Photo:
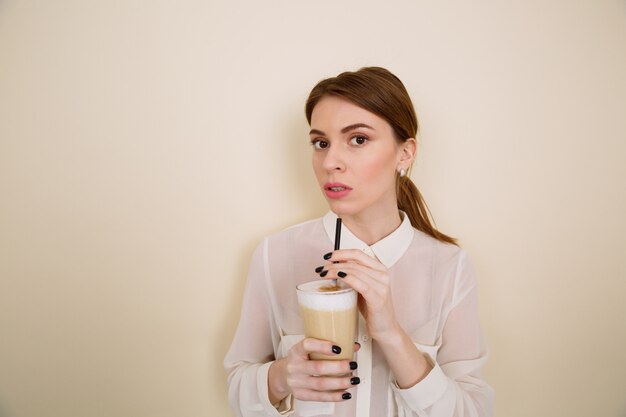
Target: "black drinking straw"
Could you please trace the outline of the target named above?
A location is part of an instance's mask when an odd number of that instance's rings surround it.
[[[334,246],[334,250],[339,250],[340,248],[341,228],[342,223],[342,219],[341,218],[337,218],[336,222],[335,239]]]
[[[334,246],[334,250],[339,250],[340,248],[341,228],[342,223],[342,219],[341,218],[337,218],[336,222],[335,239]],[[334,279],[334,285],[337,286],[337,281],[338,280]]]

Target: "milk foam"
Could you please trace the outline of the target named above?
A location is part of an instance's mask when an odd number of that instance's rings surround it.
[[[355,306],[357,297],[356,291],[347,286],[336,291],[322,292],[320,288],[332,285],[332,281],[328,280],[319,280],[306,283],[298,286],[297,294],[300,305],[313,310],[332,311],[337,311],[350,309]]]

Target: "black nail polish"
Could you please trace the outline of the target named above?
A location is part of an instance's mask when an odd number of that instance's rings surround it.
[[[349,365],[351,370],[354,370],[358,368],[358,366],[357,362],[352,361]]]
[[[342,353],[341,352],[341,347],[337,346],[338,345],[333,345],[332,348],[332,352],[336,354]]]
[[[328,252],[330,253],[326,253],[323,257],[325,260],[329,260],[331,258],[332,254],[332,252]]]
[[[358,342],[354,342],[360,347],[361,347],[361,344]]]
[[[344,278],[348,275],[345,272],[341,271],[340,270],[337,274],[340,278]]]
[[[319,274],[323,269],[324,267],[322,266],[318,266],[320,267],[315,268],[315,272]]]
[[[347,400],[352,398],[350,397],[352,397],[350,393],[346,392],[342,394],[342,399]]]
[[[350,381],[351,385],[358,385],[360,382],[360,378],[358,377],[352,377]]]
[[[323,270],[320,274],[321,277],[325,277],[326,276],[328,272],[327,270]]]

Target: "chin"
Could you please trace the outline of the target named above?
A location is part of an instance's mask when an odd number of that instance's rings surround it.
[[[363,208],[357,207],[353,204],[347,202],[332,200],[327,200],[328,205],[330,210],[339,216],[347,216],[345,215],[351,216],[356,214],[362,211]]]

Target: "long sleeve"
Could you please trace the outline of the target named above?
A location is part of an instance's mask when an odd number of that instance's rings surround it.
[[[267,283],[267,270],[266,266],[267,244],[267,239],[255,250],[250,267],[245,289],[240,319],[234,339],[224,361],[224,365],[228,374],[227,378],[229,402],[236,415],[242,417],[280,416],[290,412],[291,407],[284,401],[276,408],[269,402],[268,387],[268,376],[269,368],[275,359],[272,338],[272,302]]]
[[[452,417],[488,417],[492,415],[493,392],[480,375],[487,356],[478,320],[476,277],[464,251],[456,246],[442,243],[412,227],[407,216],[393,233],[371,246],[361,241],[346,228],[342,229],[341,248],[357,249],[374,256],[389,270],[394,306],[400,324],[419,349],[430,357],[434,367],[422,381],[407,389],[400,389],[395,383],[395,378],[379,346],[364,332],[360,334],[363,349],[357,354],[358,368],[355,375],[361,377],[361,385],[352,388],[353,399],[334,403],[323,403],[295,400],[291,395],[277,404],[270,404],[268,392],[268,373],[273,361],[286,357],[290,348],[305,336],[295,289],[299,284],[315,279],[314,270],[323,262],[322,255],[332,247],[336,218],[333,212],[323,218],[302,223],[267,237],[255,251],[251,263],[245,288],[240,320],[231,346],[224,361],[228,376],[228,393],[230,405],[238,417],[275,417],[291,414],[298,417],[331,415],[339,417],[385,416]]]
[[[476,282],[473,270],[462,253],[455,274],[453,295],[442,333],[439,346],[416,346],[430,357],[434,367],[424,379],[414,386],[407,389],[400,389],[397,385],[392,383],[392,388],[396,401],[399,416],[442,417],[488,417],[493,415],[493,391],[482,378],[481,369],[487,359],[487,353],[478,319]]]

